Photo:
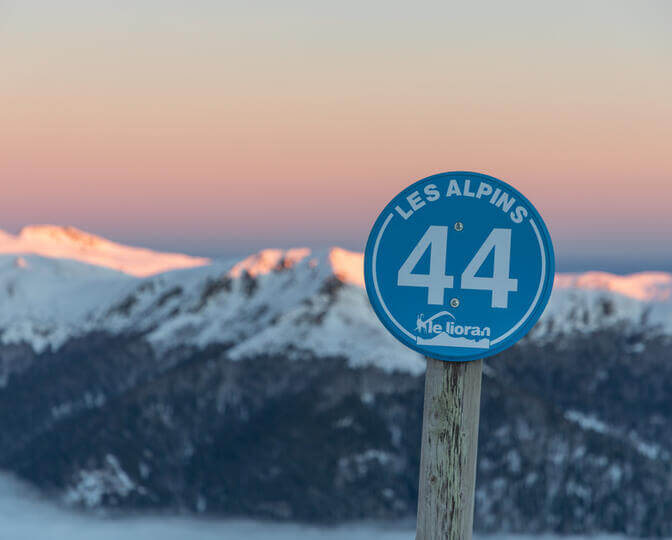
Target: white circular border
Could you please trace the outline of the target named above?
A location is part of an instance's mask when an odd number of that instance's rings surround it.
[[[528,219],[536,235],[539,244],[541,257],[541,275],[539,285],[534,300],[525,315],[512,327],[506,332],[495,339],[491,340],[491,345],[495,345],[505,339],[512,334],[525,323],[536,307],[543,291],[546,271],[546,254],[540,232],[534,220]],[[412,334],[401,325],[393,316],[384,302],[380,293],[377,277],[377,256],[379,244],[386,227],[394,216],[394,214],[390,213],[381,227],[375,242],[372,255],[372,277],[377,298],[385,313],[395,326],[407,336],[417,343],[417,337]]]

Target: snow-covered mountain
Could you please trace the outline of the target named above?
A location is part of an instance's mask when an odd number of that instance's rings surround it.
[[[69,339],[93,331],[116,333],[144,333],[158,350],[168,350],[180,343],[204,347],[212,343],[232,344],[231,358],[242,358],[265,352],[275,352],[297,356],[303,353],[349,357],[353,366],[377,364],[381,368],[420,372],[423,365],[416,354],[399,345],[380,325],[369,306],[364,289],[362,255],[337,248],[315,251],[307,249],[265,250],[238,261],[212,261],[127,247],[72,229],[53,227],[26,227],[19,237],[0,236],[0,301],[0,340],[6,344],[28,343],[36,351],[59,347]],[[544,339],[577,331],[585,332],[616,324],[627,324],[672,334],[672,274],[644,273],[625,276],[591,272],[558,275],[550,304],[530,338]],[[172,270],[144,277],[136,275],[160,268]],[[24,254],[31,250],[42,255]]]
[[[34,225],[25,227],[15,236],[0,230],[0,254],[30,254],[53,258],[63,258],[106,267],[137,276],[146,276],[178,268],[188,268],[207,264],[209,259],[172,253],[161,253],[147,249],[125,246],[75,228],[50,225]]]
[[[96,306],[107,305],[116,301],[125,288],[136,281],[132,276],[103,267],[80,263],[74,260],[42,257],[37,255],[0,255],[0,334],[2,343],[28,343],[37,351],[42,351],[49,346],[56,347],[75,335],[80,335],[92,326],[92,314]]]
[[[334,248],[322,250],[266,250],[239,260],[213,262],[141,277],[120,271],[120,261],[111,256],[98,266],[74,259],[22,253],[0,254],[0,466],[71,504],[93,508],[164,509],[222,515],[327,521],[412,517],[415,508],[424,362],[386,333],[369,306],[363,286],[361,254]],[[549,307],[529,338],[487,362],[483,384],[476,518],[479,530],[584,532],[604,530],[637,535],[672,535],[672,493],[668,479],[672,464],[672,366],[669,362],[672,328],[669,274],[653,273],[624,276],[592,273],[559,276]]]

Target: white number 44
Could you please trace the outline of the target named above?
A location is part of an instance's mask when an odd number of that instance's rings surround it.
[[[508,308],[508,292],[516,292],[518,288],[518,280],[509,277],[511,248],[511,229],[494,228],[464,270],[461,277],[461,288],[466,289],[491,291],[491,307],[496,308]],[[448,226],[430,226],[399,269],[397,284],[400,286],[428,288],[428,304],[440,305],[444,303],[444,290],[453,287],[453,277],[445,274],[446,267],[448,230]],[[494,267],[492,277],[477,277],[476,275],[488,256],[494,249]],[[429,274],[415,274],[411,272],[429,248]]]

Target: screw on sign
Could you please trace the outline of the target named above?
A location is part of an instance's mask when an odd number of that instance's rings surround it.
[[[417,531],[417,540],[452,539],[471,539],[472,531],[482,360],[510,347],[528,332],[541,315],[550,297],[554,273],[554,255],[550,235],[539,213],[523,195],[511,186],[493,177],[473,172],[450,172],[435,175],[416,182],[394,197],[377,218],[368,239],[365,256],[365,278],[367,293],[374,310],[385,327],[402,343],[427,357],[420,471]]]

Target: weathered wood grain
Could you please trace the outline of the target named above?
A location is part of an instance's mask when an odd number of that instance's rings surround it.
[[[423,422],[416,540],[468,540],[472,539],[474,496],[482,368],[482,360],[470,362],[448,362],[427,358]]]

